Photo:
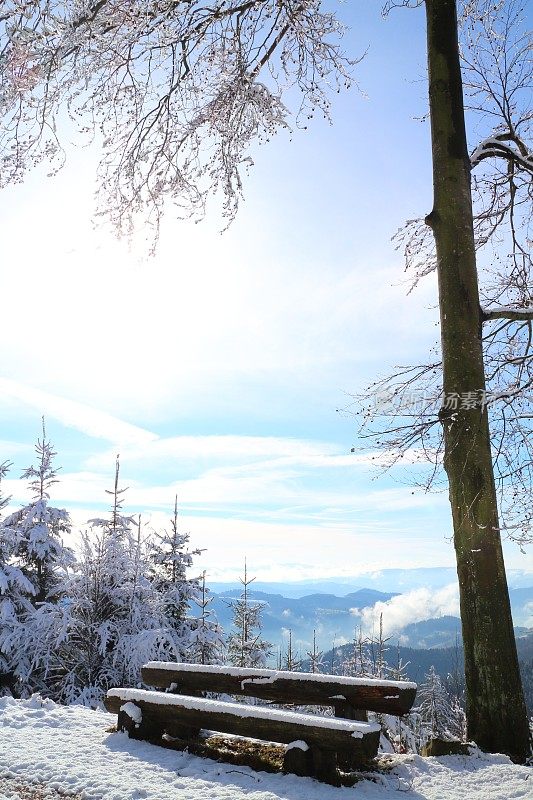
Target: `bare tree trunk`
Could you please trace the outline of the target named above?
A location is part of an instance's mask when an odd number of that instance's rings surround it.
[[[530,753],[529,730],[518,664],[502,550],[489,433],[488,414],[482,400],[485,383],[481,330],[482,320],[479,298],[473,230],[469,159],[466,139],[455,0],[426,0],[434,191],[434,208],[426,220],[433,230],[437,249],[443,368],[444,403],[440,413],[445,439],[444,465],[448,477],[459,585],[465,658],[468,734],[484,750],[507,753],[514,761],[524,762]],[[462,408],[458,397],[474,392],[479,401],[475,408]]]

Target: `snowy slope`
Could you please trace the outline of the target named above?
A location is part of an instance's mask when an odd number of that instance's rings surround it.
[[[65,707],[35,698],[25,701],[0,698],[0,799],[29,796],[12,792],[8,787],[14,785],[13,778],[45,785],[60,792],[77,793],[84,800],[200,800],[346,800],[483,800],[530,800],[533,796],[533,776],[528,768],[512,765],[506,757],[482,755],[423,759],[417,756],[390,756],[392,772],[375,776],[375,781],[364,780],[352,788],[333,788],[309,779],[255,772],[245,767],[236,767],[130,740],[124,733],[106,733],[115,720],[112,715],[79,707]]]

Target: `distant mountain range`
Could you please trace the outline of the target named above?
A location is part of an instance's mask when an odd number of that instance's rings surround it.
[[[354,614],[353,610],[373,605],[379,601],[388,601],[394,594],[380,592],[370,589],[360,589],[341,598],[334,595],[317,593],[299,598],[291,598],[255,590],[250,593],[250,600],[265,604],[262,614],[263,636],[275,646],[285,641],[290,629],[292,632],[293,642],[303,655],[312,643],[315,630],[318,644],[323,649],[351,640],[360,622],[360,617]],[[231,601],[239,597],[241,590],[236,588],[215,595],[213,606],[218,619],[226,632],[231,628],[232,620]]]
[[[312,644],[314,630],[320,650],[327,650],[353,640],[355,631],[361,626],[361,609],[374,606],[379,601],[386,602],[399,594],[395,592],[383,592],[370,588],[362,588],[348,593],[341,597],[334,594],[316,593],[295,597],[257,590],[254,582],[254,590],[250,592],[251,600],[265,604],[262,616],[263,630],[262,635],[276,647],[285,644],[290,630],[292,634],[293,646],[303,657]],[[410,623],[392,633],[390,641],[406,647],[421,649],[453,646],[460,631],[460,620],[454,616],[443,615],[430,619]],[[533,606],[533,587],[510,589],[515,626],[523,629],[531,617]],[[237,587],[214,594],[213,608],[224,630],[228,631],[232,624],[231,601],[239,597],[242,587]]]
[[[334,577],[317,580],[308,579],[288,582],[268,582],[254,581],[254,590],[273,594],[277,594],[290,598],[298,598],[317,593],[333,594],[341,597],[363,588],[367,588],[386,593],[401,593],[423,587],[438,589],[455,582],[458,578],[454,567],[435,567],[434,568],[388,569],[362,573],[358,575]],[[524,570],[510,569],[507,573],[509,589],[528,588],[533,586],[533,572]],[[223,583],[219,582],[208,582],[212,591],[219,593],[237,588],[241,585],[237,581]]]

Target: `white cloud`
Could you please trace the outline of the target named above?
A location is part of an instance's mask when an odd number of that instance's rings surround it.
[[[380,615],[383,615],[383,629],[386,636],[403,628],[409,624],[448,615],[459,616],[459,599],[457,583],[452,583],[438,590],[419,588],[406,593],[396,596],[385,602],[378,602],[374,606],[363,609],[361,615],[363,628],[367,630],[374,629],[379,625]]]
[[[405,547],[410,548],[411,534],[398,520],[392,520],[390,515],[411,510],[429,511],[445,503],[445,497],[425,494],[413,495],[408,488],[362,492],[349,485],[320,487],[320,473],[309,483],[296,469],[257,470],[226,467],[201,471],[196,477],[151,485],[127,476],[127,470],[123,469],[124,485],[128,487],[127,502],[129,507],[156,511],[168,508],[177,493],[180,505],[185,511],[212,515],[234,513],[277,522],[288,521],[332,526],[355,523],[370,530],[384,532],[403,529]],[[73,473],[62,472],[53,493],[58,502],[66,504],[85,504],[106,505],[105,492],[111,485],[110,469],[114,462],[108,462],[108,473],[88,470]],[[16,499],[26,495],[25,485],[19,481],[8,480],[4,486]],[[362,521],[361,514],[371,515],[370,519]],[[381,518],[378,522],[375,514],[378,508]]]
[[[147,430],[125,422],[116,417],[83,403],[73,401],[57,395],[5,378],[0,378],[0,394],[1,402],[23,404],[37,410],[39,414],[58,421],[65,426],[73,428],[89,436],[110,441],[116,444],[139,445],[157,439],[156,435]]]
[[[261,458],[293,458],[299,463],[307,463],[327,466],[330,460],[338,458],[334,454],[339,446],[324,442],[314,442],[295,438],[266,436],[207,435],[177,436],[166,438],[154,438],[131,443],[122,449],[121,455],[125,463],[131,464],[162,461],[167,462],[169,458],[178,461],[205,460],[209,462],[233,460],[240,461]],[[107,451],[90,457],[86,465],[91,468],[105,468],[113,458],[113,451]]]
[[[375,533],[353,525],[337,526],[265,521],[244,518],[238,519],[222,514],[215,516],[199,516],[179,512],[179,530],[190,535],[190,549],[201,549],[202,554],[194,559],[193,572],[200,573],[206,569],[208,582],[223,581],[237,581],[242,574],[245,558],[247,559],[249,574],[261,581],[290,582],[304,580],[346,577],[352,579],[355,575],[375,569],[378,562],[383,569],[412,567],[414,562],[406,552],[399,537],[387,533]],[[71,544],[77,546],[80,531],[86,530],[88,520],[109,513],[103,505],[99,510],[87,503],[76,507],[66,506],[70,512],[74,527]],[[446,563],[451,557],[443,541],[430,542],[424,549],[419,566],[427,566],[432,563]],[[170,529],[170,502],[167,508],[143,512],[142,520],[146,530]],[[386,558],[375,554],[387,552]],[[54,505],[64,506],[54,501]]]
[[[34,451],[33,445],[29,443],[24,443],[7,440],[0,440],[0,453],[5,454],[10,454],[10,457],[20,454],[24,454],[29,453]]]
[[[526,627],[533,627],[533,600],[525,604],[523,608],[522,613],[526,616],[522,624]]]

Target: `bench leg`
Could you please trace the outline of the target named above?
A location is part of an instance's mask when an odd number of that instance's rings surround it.
[[[144,712],[141,723],[136,723],[135,720],[124,711],[118,711],[117,730],[127,732],[129,738],[137,740],[157,740],[161,738],[164,732],[164,728],[160,721],[154,718],[147,717]]]
[[[313,776],[313,760],[310,748],[304,749],[297,747],[292,747],[285,752],[283,763],[283,773],[291,773],[300,776]]]
[[[360,721],[368,721],[368,715],[366,711],[354,708],[353,706],[345,702],[339,702],[334,705],[335,716],[349,720]]]
[[[337,767],[337,759],[336,752],[315,747],[310,747],[313,767],[313,775],[316,779],[334,786],[340,786],[340,776]]]
[[[323,782],[336,786],[340,785],[340,778],[337,768],[337,761],[335,752],[318,748],[310,745],[307,749],[302,749],[298,747],[292,747],[285,752],[283,764],[283,772],[306,777],[313,777]]]

